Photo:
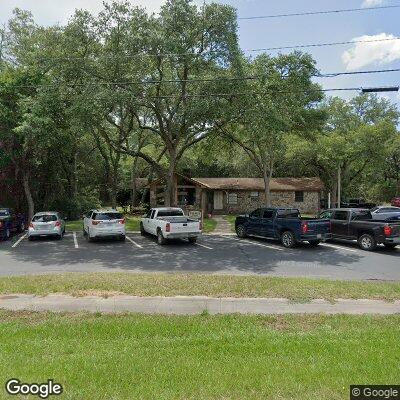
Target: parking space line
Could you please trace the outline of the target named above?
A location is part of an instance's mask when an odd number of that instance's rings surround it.
[[[282,251],[285,249],[275,246],[266,244],[253,241],[245,239],[241,239],[233,237],[224,236],[220,236],[226,239],[231,240],[247,243],[252,244],[258,246],[269,248],[275,250]]]
[[[202,244],[196,243],[194,244],[197,246],[198,246],[211,250],[213,250],[213,248],[207,246]]]
[[[75,249],[78,249],[79,247],[78,243],[77,238],[76,232],[73,232],[73,236],[74,244]]]
[[[336,245],[325,243],[319,245],[323,247],[328,247],[336,249],[348,251],[353,252],[358,252],[358,250]]]
[[[126,239],[136,246],[136,247],[141,248],[143,248],[143,246],[142,246],[130,238],[131,237],[126,236]]]
[[[19,238],[12,246],[12,248],[14,248],[18,246],[20,242],[26,238],[27,234],[25,234]]]

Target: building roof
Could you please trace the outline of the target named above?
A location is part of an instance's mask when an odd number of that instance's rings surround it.
[[[264,190],[264,182],[262,178],[190,178],[194,181],[207,188],[215,190],[249,190],[260,191]],[[320,178],[316,177],[310,178],[272,178],[270,184],[270,190],[275,191],[319,191],[323,190],[324,186]]]

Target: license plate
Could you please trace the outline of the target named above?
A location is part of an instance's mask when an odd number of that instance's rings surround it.
[[[322,238],[322,234],[317,234],[317,239],[321,239]]]

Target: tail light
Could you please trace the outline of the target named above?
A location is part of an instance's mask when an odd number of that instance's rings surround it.
[[[56,221],[55,226],[56,227],[60,227],[61,225],[61,221]]]
[[[92,223],[92,225],[99,225],[100,223],[100,221],[97,221],[93,220]]]
[[[170,232],[170,223],[167,223],[166,226],[166,232]]]
[[[120,224],[125,224],[125,219],[122,219],[120,220],[119,221]]]
[[[393,228],[389,226],[385,226],[384,229],[384,234],[386,237],[391,236],[393,231],[392,229]]]
[[[34,226],[32,222],[29,223],[29,228],[35,229],[34,228]]]
[[[302,233],[304,234],[308,232],[308,224],[305,222],[303,222],[302,225]]]

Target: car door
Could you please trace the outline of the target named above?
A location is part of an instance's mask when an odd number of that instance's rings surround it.
[[[150,222],[150,218],[153,211],[153,209],[150,209],[147,213],[145,217],[144,217],[142,222],[143,226],[143,227],[145,231],[150,233],[149,226]]]
[[[261,235],[267,237],[274,237],[273,221],[274,211],[271,209],[264,209],[263,211],[261,223],[260,225],[261,229]]]
[[[332,233],[334,236],[346,238],[350,234],[348,233],[349,219],[349,211],[343,210],[335,210],[333,213],[331,221],[331,229]]]
[[[264,209],[258,209],[254,211],[249,215],[246,231],[250,234],[257,235],[261,235],[262,214],[263,210]]]

